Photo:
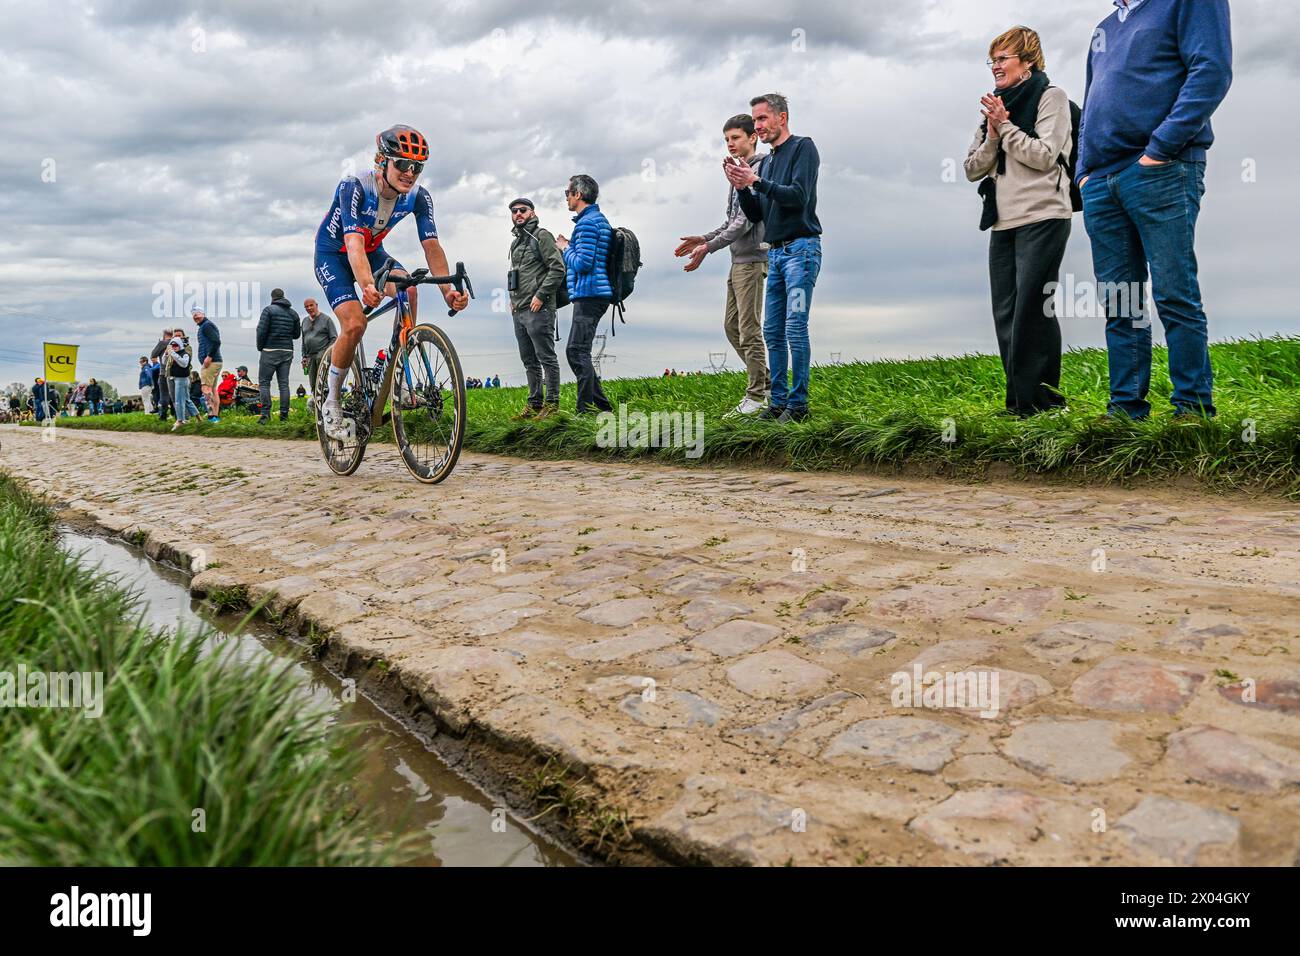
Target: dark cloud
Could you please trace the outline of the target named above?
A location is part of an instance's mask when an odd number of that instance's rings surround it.
[[[185,27],[236,31],[254,44],[292,44],[324,37],[339,37],[357,49],[402,44],[414,30],[427,29],[439,43],[462,44],[491,39],[496,33],[553,27],[573,37],[640,37],[722,52],[759,46],[788,47],[801,40],[813,48],[846,48],[875,55],[922,56],[943,48],[952,37],[947,31],[921,32],[917,25],[924,17],[943,11],[941,0],[918,0],[903,5],[889,0],[863,0],[853,5],[788,2],[756,3],[751,0],[714,0],[706,5],[692,0],[615,0],[601,4],[583,0],[555,0],[541,5],[532,0],[477,0],[455,4],[431,4],[417,0],[391,0],[384,4],[382,23],[370,18],[351,1],[267,4],[258,0],[208,0],[179,7],[167,0],[121,0],[96,15],[106,29],[128,31]]]

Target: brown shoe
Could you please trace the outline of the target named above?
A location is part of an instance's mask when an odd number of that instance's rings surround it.
[[[559,405],[555,403],[548,403],[543,405],[541,409],[537,410],[534,417],[539,420],[548,418],[559,413]]]
[[[528,405],[517,414],[513,416],[511,420],[519,421],[532,419],[540,416],[541,410]]]

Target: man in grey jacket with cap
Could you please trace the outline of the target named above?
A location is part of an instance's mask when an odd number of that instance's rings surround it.
[[[683,237],[675,253],[677,257],[690,257],[683,271],[694,272],[709,253],[729,247],[732,262],[728,279],[724,326],[727,338],[744,363],[747,371],[747,389],[744,397],[732,414],[750,415],[758,413],[766,406],[770,387],[765,342],[762,329],[764,294],[767,275],[767,246],[763,242],[763,223],[751,223],[740,206],[734,186],[728,194],[726,223],[704,235]],[[757,170],[763,159],[756,152],[757,140],[753,117],[740,113],[723,124],[724,139],[733,162],[744,163]]]
[[[545,418],[557,411],[559,403],[559,366],[555,348],[556,294],[567,278],[564,261],[552,233],[540,227],[532,201],[526,198],[517,198],[508,205],[513,225],[510,252],[511,268],[508,285],[513,322],[521,359],[525,369],[529,391],[527,404],[516,419]]]

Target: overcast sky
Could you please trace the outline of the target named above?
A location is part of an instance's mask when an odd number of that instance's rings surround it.
[[[640,236],[645,265],[610,353],[609,375],[655,374],[667,366],[707,369],[710,352],[728,352],[728,368],[740,367],[722,332],[726,253],[688,276],[671,254],[678,237],[718,226],[723,218],[721,123],[757,94],[777,90],[790,98],[792,131],[815,138],[822,158],[818,211],[824,228],[824,266],[811,309],[813,362],[996,351],[987,290],[987,236],[978,232],[979,198],[958,170],[979,118],[978,98],[991,83],[984,63],[991,37],[1020,22],[1041,32],[1050,78],[1081,102],[1086,51],[1094,26],[1113,9],[1109,0],[864,0],[836,5],[742,0],[564,0],[545,4],[508,0],[403,3],[123,0],[0,5],[0,280],[0,385],[35,377],[44,339],[81,345],[80,373],[133,389],[137,357],[155,343],[180,283],[237,283],[261,295],[250,317],[219,316],[227,365],[255,364],[253,321],[273,286],[282,286],[296,305],[320,293],[312,272],[312,238],[344,170],[368,168],[376,131],[397,122],[417,126],[431,139],[433,157],[421,180],[431,190],[441,239],[452,261],[465,260],[480,297],[461,317],[437,316],[459,346],[467,374],[523,381],[509,315],[494,309],[507,265],[509,199],[530,195],[548,229],[571,231],[561,192],[570,173],[589,172],[600,182],[605,213]],[[1198,245],[1212,338],[1300,332],[1291,286],[1300,183],[1297,179],[1300,5],[1280,0],[1232,0],[1237,79],[1217,116]],[[1076,219],[1064,271],[1090,280],[1091,260],[1081,215]],[[403,223],[385,245],[410,267],[422,264],[413,226]],[[1064,320],[1067,345],[1102,345],[1099,320]]]

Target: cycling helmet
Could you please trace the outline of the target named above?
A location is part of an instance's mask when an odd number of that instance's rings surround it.
[[[396,125],[378,134],[376,138],[377,151],[380,157],[387,159],[407,159],[425,163],[430,155],[427,141],[421,133],[411,127],[404,125]]]

